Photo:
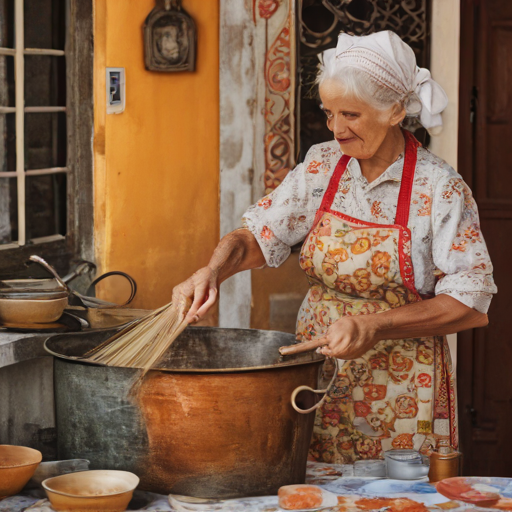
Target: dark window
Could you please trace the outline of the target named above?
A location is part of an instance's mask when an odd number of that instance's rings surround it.
[[[352,35],[364,35],[383,30],[392,30],[414,49],[419,67],[428,67],[430,44],[430,0],[398,0],[394,3],[387,0],[301,0],[298,10],[299,62],[298,96],[300,103],[300,117],[298,138],[300,155],[297,161],[302,161],[307,151],[311,146],[331,139],[333,134],[326,128],[325,115],[320,109],[317,88],[314,84],[317,72],[318,60],[317,54],[325,50],[336,46],[338,34],[343,31]],[[426,132],[414,121],[407,128],[411,129],[423,143],[427,143]]]
[[[0,276],[6,267],[18,267],[31,254],[41,254],[65,272],[72,257],[90,257],[92,216],[92,151],[90,147],[90,135],[92,128],[92,0],[0,0]],[[76,105],[80,105],[80,120],[77,119]],[[76,193],[80,189],[80,206]],[[90,235],[82,240],[84,231]]]

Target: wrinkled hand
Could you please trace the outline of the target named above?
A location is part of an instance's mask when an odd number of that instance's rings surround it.
[[[361,315],[359,316],[348,316],[340,318],[329,327],[324,335],[315,340],[318,344],[318,351],[326,356],[347,360],[356,359],[365,354],[368,350],[372,349],[379,340],[377,336],[377,330],[373,321],[373,315]]]
[[[187,322],[191,323],[195,323],[205,316],[208,311],[215,303],[218,297],[218,277],[217,273],[209,267],[203,267],[193,274],[190,278],[176,286],[173,290],[172,297],[173,302],[177,302],[181,299],[188,299],[193,303],[186,317]]]

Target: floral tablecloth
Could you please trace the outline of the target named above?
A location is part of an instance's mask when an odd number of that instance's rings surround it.
[[[376,477],[360,476],[369,472],[368,467],[364,467],[354,475],[354,466],[333,465],[308,463],[307,483],[314,484],[339,496],[337,506],[323,509],[324,512],[375,512],[385,510],[389,512],[440,512],[448,510],[452,512],[469,512],[467,508],[476,508],[451,501],[439,494],[436,490],[426,479],[418,481],[400,481]],[[234,500],[202,500],[173,495],[168,496],[136,491],[129,507],[131,511],[179,512],[282,512],[276,496],[270,496],[238,499]],[[54,512],[42,491],[32,491],[28,494],[15,496],[0,501],[0,512]],[[486,509],[479,508],[475,510],[482,511]]]

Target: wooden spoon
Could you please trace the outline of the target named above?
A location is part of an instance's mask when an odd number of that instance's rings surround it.
[[[279,348],[279,353],[284,356],[288,355],[292,355],[306,352],[314,350],[319,347],[326,345],[326,341],[324,337],[321,337],[307,342],[299,343],[287,346],[283,346]]]

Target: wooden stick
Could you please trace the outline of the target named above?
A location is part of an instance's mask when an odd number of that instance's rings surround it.
[[[322,337],[307,342],[299,343],[293,345],[285,346],[279,348],[279,353],[284,356],[287,355],[292,355],[307,352],[315,349],[322,346],[326,345],[326,341],[324,337]]]

